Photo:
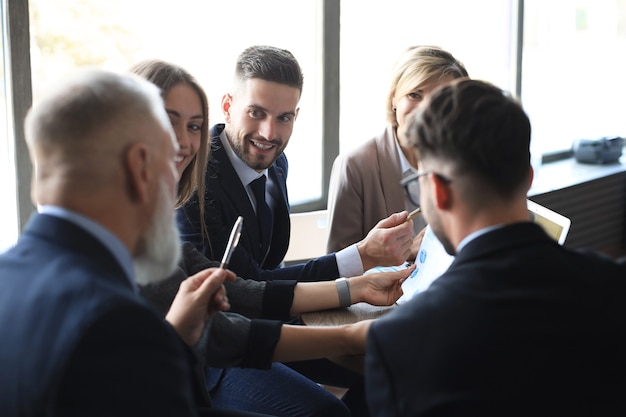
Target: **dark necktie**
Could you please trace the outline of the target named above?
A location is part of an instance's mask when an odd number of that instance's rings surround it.
[[[259,246],[262,258],[258,263],[262,263],[270,245],[273,221],[270,209],[265,198],[265,192],[266,176],[262,174],[262,176],[251,182],[250,185],[252,191],[255,197],[256,203],[256,211],[259,228],[261,235],[261,239]]]

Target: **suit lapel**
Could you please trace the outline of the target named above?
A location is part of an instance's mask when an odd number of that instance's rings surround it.
[[[242,233],[247,234],[247,240],[250,242],[261,242],[261,234],[258,225],[257,218],[246,191],[230,161],[219,137],[220,131],[218,131],[213,138],[212,156],[209,168],[216,181],[214,183],[218,185],[221,191],[235,209],[234,217],[240,215],[244,217],[244,225]],[[249,250],[252,250],[252,256],[256,259],[261,259],[259,249],[253,245]],[[210,190],[215,193],[218,190]]]
[[[393,131],[391,126],[387,126],[382,136],[376,137],[376,143],[380,181],[381,181],[381,187],[385,196],[383,200],[386,205],[386,213],[393,213],[405,210],[405,201],[404,190],[399,184],[402,176],[400,158],[399,158]],[[391,161],[390,165],[387,161]]]
[[[263,247],[253,244],[248,249],[253,258],[258,260],[259,265],[267,269],[274,269],[283,259],[289,243],[290,233],[289,205],[286,184],[286,179],[288,168],[286,157],[282,154],[268,170],[268,175],[277,187],[279,191],[273,213],[274,218],[271,245],[269,241],[263,242],[257,220],[256,214],[251,204],[247,193],[230,161],[221,141],[220,136],[224,125],[217,125],[212,132],[212,155],[207,173],[213,178],[212,183],[217,185],[222,193],[236,211],[235,215],[242,215],[244,219],[244,228],[243,233],[247,235],[248,242],[261,242]],[[210,190],[215,193],[219,190]]]

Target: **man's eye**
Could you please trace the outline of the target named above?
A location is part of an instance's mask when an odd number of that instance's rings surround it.
[[[250,109],[249,114],[252,118],[259,119],[264,117],[264,113],[258,110],[251,110]]]

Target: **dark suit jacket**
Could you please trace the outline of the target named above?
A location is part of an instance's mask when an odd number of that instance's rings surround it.
[[[531,223],[520,223],[499,229],[478,237],[461,250],[448,270],[426,290],[372,325],[367,344],[367,397],[373,416],[553,416],[557,415],[626,416],[626,277],[622,268],[610,259],[591,253],[575,252],[561,247],[548,237],[539,226]]]
[[[48,215],[34,215],[16,246],[0,257],[0,335],[0,414],[4,417],[46,415],[75,416],[195,416],[196,399],[206,395],[192,378],[193,356],[169,325],[135,293],[119,263],[97,239],[73,223]]]
[[[196,194],[181,208],[177,210],[177,218],[182,240],[192,242],[196,248],[210,259],[217,260],[221,259],[230,235],[231,230],[238,216],[244,217],[243,229],[238,246],[231,259],[229,268],[242,277],[261,280],[292,279],[300,281],[317,281],[337,278],[339,274],[334,254],[321,257],[313,261],[295,267],[275,269],[281,265],[289,244],[290,232],[289,204],[287,195],[286,182],[288,168],[287,159],[283,153],[268,170],[268,174],[276,184],[280,192],[274,211],[272,240],[269,252],[265,258],[259,249],[262,243],[256,215],[246,192],[223,147],[219,136],[225,125],[217,125],[212,128],[212,150],[206,173],[205,204],[205,214],[204,218],[208,231],[210,244],[202,235],[199,218],[198,202]],[[263,270],[276,270],[268,274]]]

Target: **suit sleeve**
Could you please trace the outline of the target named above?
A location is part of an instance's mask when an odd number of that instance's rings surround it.
[[[280,336],[282,325],[281,321],[271,320],[252,320],[235,313],[217,313],[210,318],[205,327],[200,341],[195,349],[203,362],[209,366],[218,368],[237,367],[267,369],[271,366],[274,352]]]
[[[140,415],[161,416],[196,416],[196,404],[193,396],[192,365],[182,343],[171,329],[153,312],[141,306],[130,305],[113,309],[99,318],[87,330],[76,346],[60,383],[58,402],[62,408],[59,415],[70,416],[136,416]]]
[[[372,415],[381,416],[401,416],[396,409],[397,399],[395,393],[394,380],[390,374],[389,369],[387,365],[383,347],[385,343],[381,343],[380,335],[375,331],[376,323],[373,323],[368,334],[366,352],[366,397],[369,409]]]
[[[325,281],[335,279],[339,277],[339,272],[335,254],[326,255],[309,261],[305,263],[268,270],[262,269],[248,254],[244,249],[237,248],[234,253],[231,259],[230,269],[238,275],[244,278],[263,281],[286,280],[293,280],[303,282]]]
[[[363,175],[355,171],[359,168],[352,158],[339,156],[334,161],[330,179],[328,203],[329,231],[327,246],[327,252],[332,253],[343,249],[363,239],[369,231],[363,230],[364,209],[363,190]]]

